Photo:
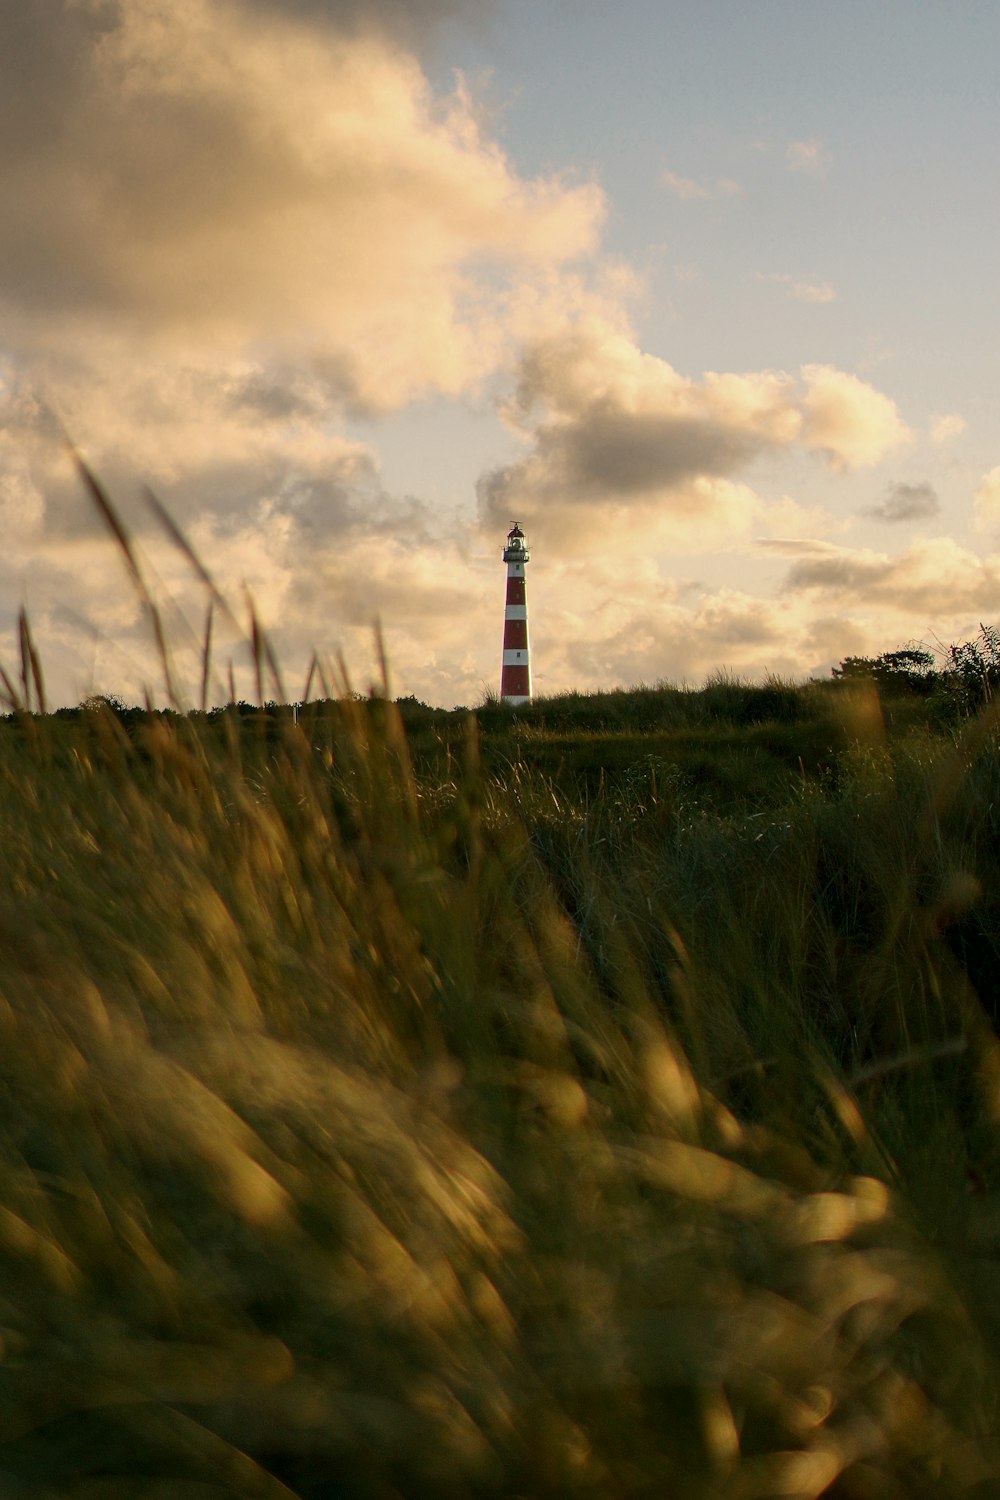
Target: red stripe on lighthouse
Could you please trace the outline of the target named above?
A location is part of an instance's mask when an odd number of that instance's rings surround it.
[[[530,700],[531,692],[529,665],[520,666],[516,665],[503,667],[501,690],[501,695],[505,700],[514,699]]]

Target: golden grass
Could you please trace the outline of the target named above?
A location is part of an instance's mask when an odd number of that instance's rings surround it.
[[[475,725],[447,783],[415,776],[397,711],[388,703],[326,705],[263,734],[237,720],[150,716],[130,736],[102,705],[68,723],[40,716],[41,672],[24,622],[21,675],[6,680],[19,711],[0,731],[0,1492],[51,1497],[395,1496],[972,1497],[1000,1492],[997,1432],[998,1044],[967,978],[940,938],[961,891],[936,878],[990,831],[971,761],[996,771],[987,725],[952,783],[950,763],[905,769],[860,751],[838,797],[807,797],[767,824],[687,827],[569,805],[554,784],[488,777],[478,764]]]

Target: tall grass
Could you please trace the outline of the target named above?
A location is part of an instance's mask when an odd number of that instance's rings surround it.
[[[885,738],[876,700],[844,698],[828,765],[784,765],[772,796],[720,801],[659,742],[596,791],[570,767],[494,756],[473,719],[442,756],[414,760],[396,707],[348,698],[289,716],[142,714],[132,724],[102,703],[70,719],[45,715],[26,621],[21,672],[6,679],[18,709],[0,731],[0,1338],[0,1494],[58,1497],[397,1496],[981,1497],[1000,1492],[997,1422],[1000,1066],[989,983],[996,932],[1000,763],[989,719],[965,735]]]
[[[475,727],[448,783],[420,782],[392,705],[347,702],[283,724],[275,739],[194,718],[150,716],[130,737],[102,706],[70,723],[22,713],[2,734],[0,792],[4,860],[0,907],[0,1250],[4,1360],[0,1367],[0,1472],[11,1495],[973,1495],[1000,1483],[996,1430],[996,1040],[945,932],[973,890],[954,879],[993,837],[994,750],[982,750],[941,806],[944,749],[887,763],[883,746],[858,747],[842,785],[759,822],[622,815],[622,804],[576,805],[552,782],[479,768]]]

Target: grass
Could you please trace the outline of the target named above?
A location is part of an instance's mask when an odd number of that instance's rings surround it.
[[[997,942],[1000,931],[1000,758],[992,709],[953,732],[858,689],[712,683],[704,695],[668,688],[624,694],[454,715],[376,700],[311,703],[304,712],[128,713],[99,702],[73,716],[40,713],[43,685],[25,621],[22,670],[7,681],[17,709],[0,729],[0,1493],[17,1497],[595,1497],[984,1497],[999,1493],[1000,1176]]]
[[[587,800],[575,780],[516,763],[491,771],[489,737],[468,726],[444,782],[420,775],[393,705],[342,702],[286,722],[146,716],[128,733],[104,706],[69,721],[21,714],[2,735],[0,1231],[0,1472],[11,1495],[600,1495],[985,1495],[997,1484],[998,1046],[968,956],[992,939],[1000,776],[992,731],[981,742],[845,740],[832,775],[785,784],[761,808],[697,806],[698,781],[662,775],[668,751],[655,734],[634,779]]]

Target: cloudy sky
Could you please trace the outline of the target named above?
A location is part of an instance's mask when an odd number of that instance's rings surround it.
[[[178,681],[197,698],[205,587],[156,523],[145,488],[159,496],[243,620],[252,598],[296,697],[314,649],[326,663],[342,651],[360,687],[371,675],[373,618],[381,618],[397,691],[450,707],[498,687],[504,583],[499,547],[515,519],[533,546],[528,582],[536,693],[667,680],[699,684],[709,672],[824,676],[843,655],[966,638],[1000,613],[1000,5],[982,0],[511,0],[19,0],[0,11],[0,658],[15,660],[17,611],[28,607],[53,702],[162,689],[143,610],[70,462],[67,436],[100,476],[132,530],[172,635]],[[236,628],[219,621],[217,697],[224,697],[227,655],[250,690]]]

